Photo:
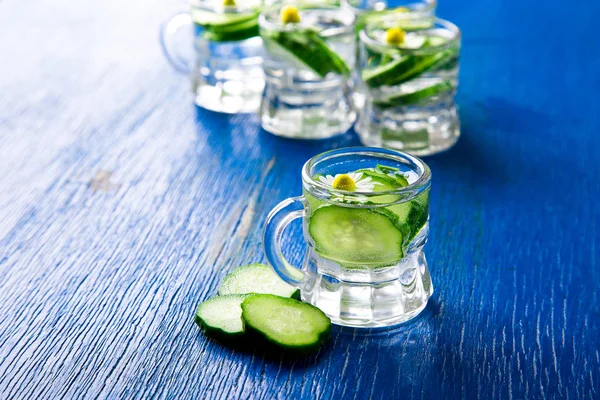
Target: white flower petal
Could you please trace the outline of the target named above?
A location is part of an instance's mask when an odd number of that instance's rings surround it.
[[[367,201],[369,199],[365,196],[359,195],[355,196],[352,196],[352,200],[356,202],[360,202],[362,203]]]
[[[362,172],[351,172],[347,174],[356,182],[358,182],[361,178],[363,174]]]
[[[401,45],[402,48],[413,49],[417,49],[423,46],[426,40],[425,36],[413,33],[407,33],[404,38],[404,42]]]
[[[334,179],[333,176],[329,175],[325,176],[320,176],[319,179],[321,182],[331,187],[333,186]]]

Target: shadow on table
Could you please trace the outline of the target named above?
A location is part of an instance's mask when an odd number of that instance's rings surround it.
[[[423,332],[431,329],[430,325],[432,320],[440,315],[440,307],[433,297],[423,312],[417,317],[411,321],[396,327],[388,328],[352,328],[333,325],[331,333],[332,339],[317,352],[310,354],[297,354],[281,351],[265,343],[262,343],[255,338],[248,338],[244,340],[237,339],[233,342],[221,341],[210,339],[204,335],[198,335],[199,344],[209,344],[228,349],[233,354],[237,353],[250,355],[281,364],[284,370],[286,366],[292,366],[296,369],[303,366],[313,366],[322,360],[340,353],[346,353],[355,349],[360,349],[365,346],[392,347],[401,343],[409,336],[415,332]]]
[[[198,135],[202,137],[202,142],[207,144],[216,154],[220,154],[222,158],[229,157],[234,157],[238,159],[248,159],[250,155],[268,160],[278,161],[281,168],[299,175],[300,168],[310,158],[319,153],[336,148],[360,145],[354,130],[332,138],[319,140],[306,140],[292,139],[275,136],[262,129],[258,115],[252,114],[244,114],[232,115],[214,112],[196,106],[196,120],[198,127]]]
[[[535,148],[527,149],[523,146],[535,146],[536,141],[531,136],[535,135],[535,139],[544,138],[544,133],[554,125],[548,116],[498,97],[489,97],[482,101],[463,104],[460,109],[461,127],[461,137],[456,145],[448,151],[425,158],[434,173],[443,175],[460,173],[462,178],[477,181],[485,180],[488,184],[501,184],[511,177],[509,170],[526,168],[525,152],[540,150]],[[252,114],[243,114],[233,115],[214,112],[195,106],[199,131],[211,147],[231,156],[244,157],[246,152],[258,145],[264,158],[285,159],[286,165],[297,170],[307,159],[321,152],[336,148],[361,145],[354,130],[334,138],[318,140],[303,140],[283,138],[271,134],[262,129],[258,115]]]
[[[526,170],[530,162],[526,157],[528,151],[535,151],[540,149],[527,149],[533,142],[531,136],[541,134],[552,127],[552,121],[548,116],[516,104],[502,98],[490,97],[481,102],[464,104],[460,109],[461,127],[461,137],[455,146],[449,150],[440,154],[425,158],[437,179],[459,175],[460,181],[484,183],[489,186],[497,186],[506,183],[514,172]]]
[[[411,397],[439,398],[446,394],[451,398],[460,398],[465,392],[465,382],[472,382],[482,375],[479,367],[486,361],[479,359],[474,348],[476,337],[460,337],[466,323],[464,315],[459,315],[440,303],[434,295],[427,307],[417,319],[397,328],[384,330],[333,327],[332,340],[315,354],[304,356],[293,356],[270,349],[249,344],[232,347],[207,339],[204,335],[198,334],[198,345],[218,358],[223,357],[235,363],[242,363],[248,366],[248,374],[258,376],[284,377],[294,382],[315,381],[317,385],[323,385],[333,398],[343,398],[346,393],[371,393],[371,397],[379,399]]]

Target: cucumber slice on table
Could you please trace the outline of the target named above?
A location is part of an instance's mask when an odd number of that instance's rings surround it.
[[[218,290],[218,295],[241,294],[255,293],[264,294],[271,294],[286,297],[291,297],[296,299],[300,299],[300,290],[286,283],[280,279],[270,266],[258,263],[242,266],[237,268],[223,278]]]
[[[330,72],[346,75],[350,73],[350,69],[346,63],[339,55],[329,48],[326,42],[321,38],[317,32],[308,29],[301,31],[286,32],[270,31],[263,32],[263,38],[276,44],[317,74],[322,77],[326,76]]]
[[[315,244],[316,251],[323,256],[349,267],[356,265],[369,265],[377,267],[395,264],[404,256],[402,246],[405,235],[397,225],[392,212],[383,208],[379,209],[351,208],[331,205],[317,209],[309,219],[309,232]]]
[[[249,295],[228,295],[226,296],[220,296],[209,299],[200,304],[196,310],[195,321],[203,330],[207,336],[223,341],[234,341],[241,338],[244,334],[244,330],[241,316],[242,312],[241,304]]]
[[[242,318],[246,332],[252,335],[257,336],[284,350],[296,353],[305,353],[316,350],[330,338],[331,321],[322,311],[312,305],[288,298],[272,295],[250,295],[241,305],[242,311]]]
[[[405,106],[417,104],[427,99],[453,90],[453,84],[448,81],[443,81],[441,82],[437,82],[412,92],[402,93],[397,94],[380,101],[374,101],[374,104],[382,108],[388,108],[400,106]]]

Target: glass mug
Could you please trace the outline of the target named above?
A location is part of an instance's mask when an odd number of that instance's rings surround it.
[[[283,280],[301,289],[303,300],[316,306],[328,315],[335,324],[354,327],[385,327],[405,322],[417,316],[425,307],[433,289],[423,249],[428,237],[430,170],[422,160],[408,154],[381,148],[357,147],[332,150],[318,155],[307,161],[302,170],[303,195],[285,200],[275,207],[268,216],[263,234],[263,242],[268,263]],[[287,225],[297,218],[303,219],[303,234],[307,247],[302,269],[295,268],[286,261],[282,251],[282,235]]]
[[[385,42],[385,29],[396,25],[374,24],[366,24],[359,34],[359,70],[365,101],[359,111],[359,117],[355,128],[363,144],[369,146],[378,146],[405,151],[418,156],[431,155],[448,149],[456,143],[460,135],[460,124],[455,98],[458,85],[458,76],[461,33],[457,26],[445,20],[435,19],[431,25],[413,29],[405,37],[411,37],[413,42],[430,43],[417,48],[400,48]],[[394,73],[372,73],[387,68]]]
[[[265,130],[275,135],[299,139],[322,139],[343,134],[352,127],[356,118],[356,113],[351,106],[351,88],[349,80],[353,63],[355,59],[354,22],[354,15],[347,10],[327,4],[314,4],[300,7],[299,16],[302,22],[294,24],[282,23],[280,18],[281,8],[275,7],[263,12],[259,18],[260,32],[265,45],[266,55],[264,63],[265,81],[265,89],[260,110],[261,124]]]
[[[437,4],[437,0],[404,0],[389,2],[386,0],[341,0],[341,7],[352,11],[356,17],[355,30],[357,37],[357,47],[358,45],[358,33],[368,24],[388,23],[406,30],[412,30],[427,27],[433,25]],[[357,53],[356,64],[353,73],[353,82],[354,88],[352,96],[354,108],[359,111],[364,107],[367,91],[359,77],[359,72],[358,68],[360,63],[358,50]],[[374,144],[365,144],[371,146]]]
[[[196,104],[203,108],[218,112],[229,113],[256,112],[259,108],[264,87],[263,60],[264,53],[263,44],[258,32],[258,16],[265,3],[261,0],[245,0],[238,5],[232,0],[225,5],[222,0],[191,0],[189,9],[182,10],[163,23],[160,36],[162,48],[167,59],[177,71],[190,75]],[[176,40],[177,32],[193,26],[194,56],[184,56],[180,45]]]

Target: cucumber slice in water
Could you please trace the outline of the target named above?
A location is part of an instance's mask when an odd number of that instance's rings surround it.
[[[374,68],[366,69],[362,72],[362,78],[365,83],[366,84],[371,87],[379,87],[390,83],[387,83],[393,81],[400,71],[408,70],[418,63],[418,57],[405,56],[405,57],[398,58],[392,61]]]
[[[258,25],[255,24],[247,29],[230,32],[217,32],[206,30],[203,35],[205,39],[215,42],[229,42],[240,41],[252,38],[258,36],[259,32]]]
[[[327,258],[349,267],[366,265],[375,267],[391,265],[399,261],[403,256],[402,246],[405,234],[396,226],[392,217],[383,213],[384,209],[351,208],[332,205],[319,208],[312,215],[309,221],[309,232],[315,244],[315,248],[318,253]]]
[[[246,332],[252,335],[257,336],[286,351],[297,353],[306,353],[316,350],[330,338],[331,321],[322,311],[312,305],[288,298],[272,295],[257,295],[249,295],[241,304],[243,321]]]
[[[382,166],[378,165],[376,169],[371,169],[359,170],[356,172],[362,172],[368,176],[386,183],[387,187],[382,190],[392,190],[401,188],[407,186],[408,182],[406,178],[400,173],[396,170],[391,170],[390,167]]]
[[[259,35],[258,17],[258,13],[254,13],[238,15],[233,13],[228,13],[220,14],[201,11],[196,11],[193,15],[195,22],[204,29],[203,35],[205,39],[218,42],[229,41],[239,41],[254,37]]]
[[[403,83],[433,69],[438,65],[442,65],[452,59],[456,54],[456,49],[449,49],[441,52],[429,55],[417,55],[405,56],[383,65],[374,68],[363,70],[362,75],[363,81],[370,87],[391,86]]]
[[[449,81],[443,81],[434,83],[412,92],[396,94],[381,101],[374,101],[374,104],[382,108],[388,108],[400,106],[405,106],[417,104],[430,98],[453,90],[453,84]]]
[[[231,27],[252,20],[256,20],[259,14],[258,12],[251,12],[242,14],[234,13],[217,13],[200,10],[192,11],[192,17],[195,23],[203,27],[210,27],[223,30],[227,30]]]
[[[325,41],[321,38],[317,32],[307,29],[308,30],[289,32],[263,31],[262,34],[266,39],[274,42],[296,58],[303,64],[322,78],[331,72],[346,75],[350,74],[350,69],[346,63],[339,55],[329,48]]]
[[[229,274],[224,277],[218,289],[218,295],[243,294],[255,293],[262,294],[270,294],[300,299],[300,290],[288,284],[280,279],[270,266],[258,263],[243,266],[236,268]]]
[[[399,27],[406,31],[416,31],[430,28],[434,23],[434,18],[432,17],[417,18],[405,17],[396,10],[394,9],[388,9],[384,10],[373,10],[364,12],[357,16],[356,23],[355,23],[357,33],[367,25],[372,26],[379,26],[382,28]]]
[[[408,244],[416,237],[423,228],[427,222],[429,217],[429,190],[427,190],[411,201],[411,205],[412,205],[410,213],[407,217],[407,225],[409,226],[411,233],[407,241]]]
[[[434,47],[439,46],[447,42],[448,40],[447,38],[439,36],[428,36],[425,41],[425,42],[422,47]]]
[[[242,311],[241,304],[249,295],[229,295],[211,298],[205,301],[198,306],[195,316],[195,322],[202,328],[206,335],[215,339],[222,341],[234,341],[241,338],[244,334],[242,319]]]

